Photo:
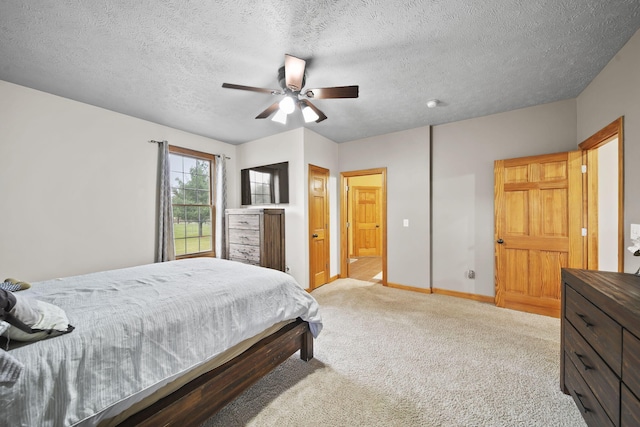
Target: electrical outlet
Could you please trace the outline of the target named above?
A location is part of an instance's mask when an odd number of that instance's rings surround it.
[[[470,279],[475,279],[475,271],[473,270],[468,270],[467,273],[467,278]]]

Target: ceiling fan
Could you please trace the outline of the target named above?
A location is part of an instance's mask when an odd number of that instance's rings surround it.
[[[327,119],[326,115],[313,104],[309,99],[352,98],[357,98],[359,90],[357,85],[309,89],[303,90],[306,79],[305,71],[306,61],[291,55],[285,54],[284,66],[279,69],[278,79],[281,89],[270,89],[227,83],[223,83],[221,87],[285,96],[281,100],[274,103],[258,115],[255,119],[263,119],[275,114],[271,120],[286,124],[287,116],[299,108],[302,112],[305,122],[320,122]]]

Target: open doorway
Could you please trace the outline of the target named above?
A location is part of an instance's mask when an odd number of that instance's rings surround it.
[[[342,185],[341,246],[341,252],[342,256],[341,265],[342,276],[362,280],[386,284],[386,169],[376,169],[346,172],[341,174]]]
[[[585,250],[587,269],[624,272],[624,184],[623,131],[624,117],[620,117],[578,145],[583,152],[584,162],[587,166],[584,185],[585,191],[583,204],[586,208],[586,214],[585,223],[588,231]]]

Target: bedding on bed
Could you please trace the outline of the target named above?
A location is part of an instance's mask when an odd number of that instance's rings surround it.
[[[24,369],[24,365],[18,361],[3,349],[0,349],[0,386],[12,386],[18,379]],[[0,320],[0,334],[3,334],[10,326],[8,323]]]
[[[25,426],[94,425],[113,406],[133,395],[142,395],[165,383],[167,378],[175,377],[192,369],[240,342],[256,335],[278,322],[299,317],[309,322],[312,335],[317,336],[322,328],[317,302],[288,275],[279,271],[211,258],[198,258],[142,266],[34,283],[31,288],[20,292],[64,309],[75,329],[72,333],[28,344],[11,342],[8,353],[25,367],[14,385],[7,386],[0,384],[0,425]]]

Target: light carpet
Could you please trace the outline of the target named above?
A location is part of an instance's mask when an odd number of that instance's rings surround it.
[[[560,325],[558,319],[498,308],[492,305],[443,295],[410,292],[352,279],[341,279],[312,292],[321,305],[325,328],[315,343],[315,358],[307,364],[294,355],[206,422],[203,426],[486,426],[585,426],[580,413],[570,397],[559,390]]]

